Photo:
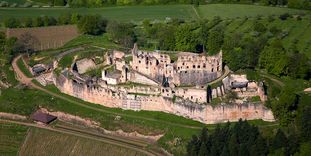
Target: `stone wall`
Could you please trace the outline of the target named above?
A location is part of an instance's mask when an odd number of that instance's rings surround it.
[[[201,103],[206,103],[207,101],[207,89],[203,89],[187,88],[176,88],[175,91],[175,95],[194,102]]]
[[[175,80],[177,84],[190,85],[204,85],[209,82],[216,79],[218,76],[219,75],[215,72],[212,73],[207,71],[200,71],[191,70],[187,71],[183,71],[176,74],[178,75],[176,76],[177,80]]]
[[[257,104],[252,103],[241,105],[220,105],[213,107],[210,105],[204,105],[195,103],[188,100],[177,98],[174,104],[171,98],[167,98],[160,96],[145,96],[129,94],[122,92],[115,92],[107,88],[91,86],[86,87],[88,85],[78,83],[61,75],[60,77],[55,78],[54,82],[57,87],[62,92],[92,103],[96,103],[108,107],[121,108],[125,109],[138,110],[161,111],[189,118],[205,123],[209,124],[230,121],[236,121],[241,118],[249,120],[258,119],[262,119],[266,121],[274,121],[273,115],[271,111],[265,108],[261,103]]]

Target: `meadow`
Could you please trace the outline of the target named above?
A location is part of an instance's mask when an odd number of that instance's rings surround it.
[[[279,15],[285,13],[295,14],[298,13],[307,12],[293,9],[272,7],[262,6],[246,5],[232,4],[211,4],[209,5],[202,5],[198,7],[195,7],[191,5],[169,5],[147,6],[118,6],[114,7],[92,8],[0,8],[0,19],[4,19],[10,17],[22,18],[27,17],[34,17],[47,15],[48,16],[57,16],[68,13],[91,14],[98,14],[110,20],[124,21],[128,21],[137,22],[146,19],[155,20],[159,20],[163,21],[167,18],[178,18],[188,20],[196,20],[200,18],[206,18],[210,19],[216,16],[223,18],[246,17],[244,16],[253,17],[259,15],[267,16],[268,15]]]
[[[9,156],[18,155],[18,152],[23,143],[25,138],[27,134],[28,127],[12,124],[8,123],[4,123],[0,122],[0,155],[5,155]]]
[[[60,156],[64,155],[71,155],[82,156],[89,155],[87,156],[106,155],[114,155],[116,156],[121,155],[136,156],[140,156],[144,154],[132,150],[102,142],[79,137],[46,130],[34,128],[31,128],[29,135],[24,147],[19,151],[25,155],[56,155]]]

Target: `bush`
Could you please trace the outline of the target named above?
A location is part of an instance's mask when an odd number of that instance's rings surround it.
[[[32,7],[32,3],[27,1],[27,2],[24,3],[22,7],[23,7],[27,8]]]
[[[18,6],[17,3],[14,3],[10,5],[10,7],[14,7],[13,8]]]
[[[14,18],[7,18],[9,19],[5,19],[4,23],[5,27],[10,28],[16,28],[20,26],[20,21]]]
[[[4,1],[1,1],[0,3],[0,7],[8,7],[9,6],[8,2]]]
[[[104,32],[107,24],[107,21],[101,18],[101,16],[95,15],[86,15],[88,16],[83,16],[78,22],[78,27],[80,32],[82,33],[94,35],[98,35]]]
[[[281,15],[278,17],[282,20],[288,20],[286,19],[290,17],[289,13],[285,13]]]

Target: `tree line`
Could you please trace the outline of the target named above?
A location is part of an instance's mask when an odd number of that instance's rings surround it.
[[[311,114],[311,110],[309,105],[306,109],[302,110],[307,112],[302,113],[301,118],[297,119],[296,123],[297,129],[279,129],[271,134],[264,136],[257,126],[253,126],[246,121],[239,120],[239,122],[232,124],[228,122],[226,125],[222,126],[217,125],[216,129],[211,132],[206,128],[203,128],[199,135],[194,135],[187,145],[187,155],[192,156],[254,156],[277,155],[288,156],[292,155],[299,156],[306,156],[310,154],[311,150],[311,142],[310,134],[305,130],[311,130],[311,123],[308,119]],[[284,130],[289,131],[284,133]]]

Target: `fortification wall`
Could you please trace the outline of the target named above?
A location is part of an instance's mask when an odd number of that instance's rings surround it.
[[[201,89],[185,88],[176,88],[175,91],[175,95],[194,102],[202,103],[206,103],[207,101],[207,90],[205,89]]]
[[[201,105],[190,101],[177,98],[174,104],[172,99],[159,96],[144,96],[127,94],[119,92],[113,92],[109,89],[100,87],[88,87],[85,85],[77,83],[72,80],[68,79],[64,76],[59,76],[61,77],[55,78],[54,82],[57,87],[62,92],[79,98],[83,100],[88,102],[100,104],[107,107],[122,108],[124,109],[139,110],[160,111],[177,115],[193,119],[207,124],[224,122],[229,121],[236,121],[241,118],[249,120],[258,119],[262,119],[266,121],[275,121],[271,110],[267,110],[262,104],[253,104],[253,103],[241,105],[220,105],[213,107],[210,105]]]
[[[118,91],[132,93],[143,94],[158,95],[162,92],[160,92],[160,88],[159,87],[151,86],[153,87],[149,86],[128,86],[112,85],[108,85],[107,87],[112,90],[114,91]]]

